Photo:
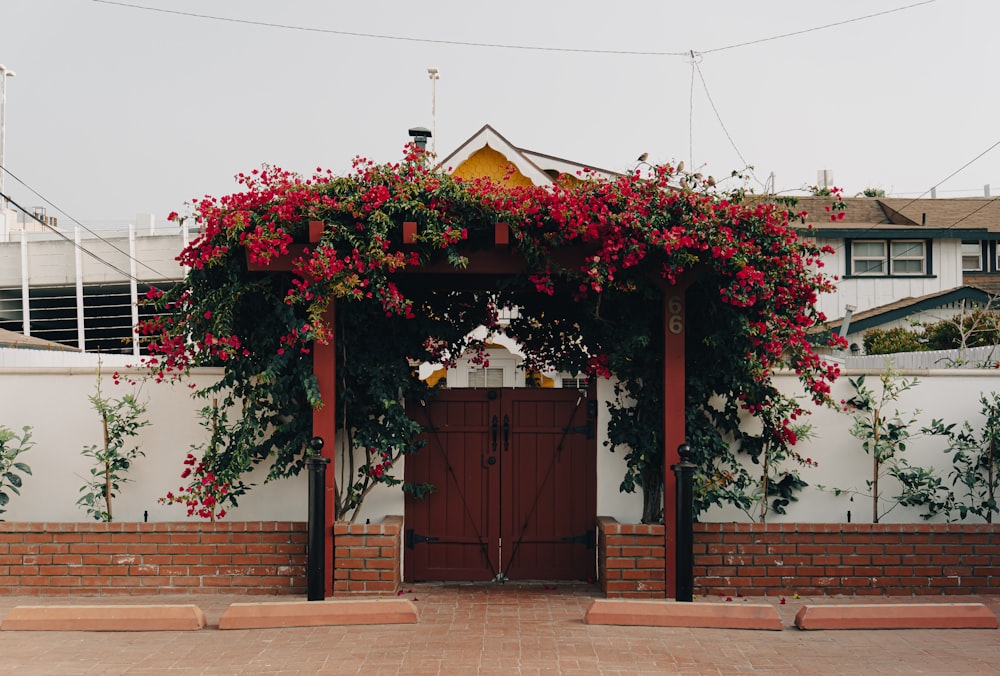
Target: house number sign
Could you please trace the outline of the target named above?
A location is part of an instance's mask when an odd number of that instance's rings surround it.
[[[676,335],[682,334],[684,330],[684,309],[682,299],[678,296],[670,296],[667,301],[667,328],[670,333]]]

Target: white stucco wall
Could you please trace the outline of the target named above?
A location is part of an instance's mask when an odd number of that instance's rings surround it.
[[[76,504],[91,464],[80,452],[86,446],[102,443],[102,426],[88,399],[94,392],[97,380],[96,367],[0,368],[0,423],[20,433],[22,426],[30,425],[35,446],[19,458],[32,468],[32,476],[25,477],[20,497],[15,495],[0,518],[9,521],[87,521],[91,518]],[[191,390],[184,384],[156,384],[148,381],[139,392],[140,399],[147,402],[150,425],[140,430],[138,440],[145,455],[134,463],[113,506],[116,521],[141,521],[146,510],[150,521],[174,521],[187,519],[183,505],[160,505],[156,499],[188,482],[181,479],[182,463],[192,444],[205,443],[208,434],[199,426],[197,412],[208,402],[191,398]],[[304,475],[255,487],[228,519],[305,520],[307,512],[307,483]],[[105,396],[117,398],[134,390],[129,385],[113,385],[111,374],[116,368],[107,367],[101,387]],[[201,387],[217,380],[220,370],[202,369],[193,374],[191,382]],[[263,485],[264,472],[249,480]]]
[[[14,496],[1,518],[10,521],[88,521],[87,514],[75,505],[89,465],[80,452],[85,445],[101,443],[101,425],[87,398],[94,392],[96,375],[94,366],[52,368],[0,366],[0,423],[16,430],[31,424],[36,446],[21,458],[32,467],[33,476],[26,477],[21,496]],[[144,384],[141,395],[148,400],[151,425],[141,430],[140,441],[146,455],[137,461],[114,506],[117,520],[140,521],[147,510],[151,521],[185,520],[183,507],[160,505],[156,499],[181,485],[182,460],[192,444],[203,443],[206,434],[198,424],[197,412],[206,402],[191,398],[191,390],[184,385]],[[862,490],[871,470],[871,459],[849,433],[851,421],[847,414],[820,408],[807,420],[815,426],[815,438],[801,442],[800,453],[819,462],[818,467],[801,468],[801,477],[810,484],[786,516],[770,515],[768,521],[845,522],[849,510],[853,522],[871,521],[871,501],[817,490],[816,485]],[[919,386],[903,395],[897,406],[906,415],[918,410],[916,429],[936,418],[958,423],[968,419],[980,425],[979,394],[1000,389],[1000,373],[980,370],[918,372]],[[598,384],[598,513],[627,522],[637,521],[641,514],[641,495],[618,492],[624,468],[622,453],[610,454],[604,446],[608,412],[604,403],[613,393],[611,382],[602,379]],[[231,519],[305,520],[308,481],[304,475],[264,485],[261,473],[251,479],[259,484],[232,514]],[[403,514],[403,498],[399,489],[382,489],[371,493],[358,519],[377,521],[385,514]],[[913,464],[948,470],[950,462],[939,439],[913,439],[906,454]],[[735,508],[713,509],[701,519],[707,521],[749,521],[747,516]],[[921,522],[918,509],[897,508],[884,517],[882,522]],[[219,372],[206,369],[193,374],[193,382],[201,387],[216,378]],[[779,386],[790,394],[799,391],[795,376],[778,375]],[[109,376],[104,379],[105,393],[117,397],[131,389],[126,386],[114,386]],[[836,399],[849,398],[851,391],[845,376],[833,388]],[[878,373],[868,375],[869,386],[878,387]],[[886,481],[885,496],[894,494],[891,480]]]
[[[815,437],[800,442],[795,448],[804,456],[818,462],[818,467],[801,467],[799,476],[811,485],[799,493],[799,502],[790,504],[787,515],[769,514],[768,522],[847,522],[849,513],[852,522],[872,522],[872,500],[858,496],[835,495],[829,490],[818,490],[817,485],[867,492],[865,481],[872,476],[872,458],[863,451],[860,441],[849,434],[853,421],[847,414],[827,408],[810,407],[813,412],[803,420],[814,425]],[[950,455],[943,452],[945,444],[940,437],[918,436],[919,429],[938,417],[948,423],[969,420],[978,431],[983,421],[979,401],[980,394],[1000,390],[1000,373],[994,370],[924,370],[899,373],[919,380],[916,387],[904,393],[897,402],[887,405],[889,414],[898,409],[903,420],[917,419],[911,430],[915,436],[907,445],[905,456],[911,464],[939,470],[946,476],[951,466]],[[834,386],[833,395],[838,402],[854,395],[847,379],[866,373],[866,386],[876,392],[880,392],[879,373],[847,370]],[[884,523],[923,523],[919,508],[896,507],[879,520]],[[750,521],[746,514],[733,507],[711,509],[701,521]],[[794,375],[777,375],[778,388],[789,394],[802,393]],[[888,498],[898,494],[898,484],[891,478],[884,478],[880,493]]]

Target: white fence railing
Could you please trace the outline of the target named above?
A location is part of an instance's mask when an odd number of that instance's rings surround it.
[[[916,370],[957,368],[966,369],[989,368],[1000,368],[1000,345],[968,348],[961,350],[946,350],[919,352],[898,353],[883,355],[849,356],[844,359],[844,364],[847,369],[882,370],[889,364],[896,370]]]

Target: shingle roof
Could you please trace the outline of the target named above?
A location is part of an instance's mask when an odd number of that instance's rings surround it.
[[[964,230],[977,229],[1000,234],[1000,198],[950,198],[946,199],[866,198],[855,197],[842,199],[846,206],[844,219],[839,221],[830,220],[828,208],[834,203],[830,197],[799,197],[796,210],[809,212],[805,221],[817,230],[851,230],[856,229],[886,231],[901,229],[911,230],[923,228],[941,230],[959,229]]]
[[[972,298],[980,302],[989,302],[989,293],[980,288],[966,284],[964,286],[940,291],[918,297],[909,297],[852,314],[850,326],[852,333],[888,322],[918,312],[947,305],[963,298]],[[823,323],[822,327],[816,327],[815,332],[832,331],[839,330],[843,323],[843,317]]]

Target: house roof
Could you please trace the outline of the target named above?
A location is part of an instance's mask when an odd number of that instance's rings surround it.
[[[850,197],[841,199],[846,206],[844,220],[830,220],[829,214],[834,200],[829,197],[808,196],[797,198],[796,210],[807,212],[806,223],[822,235],[836,237],[857,237],[867,233],[890,233],[894,236],[906,236],[939,238],[1000,239],[1000,198],[977,197],[973,198],[926,199]]]
[[[855,313],[851,317],[849,332],[856,333],[918,313],[951,304],[963,300],[970,299],[985,304],[991,299],[991,294],[977,287],[966,285],[959,287],[937,292],[918,297],[908,297],[880,306]],[[843,323],[843,317],[825,323],[816,329],[824,333],[838,331]]]
[[[450,171],[469,159],[476,153],[487,146],[503,155],[518,171],[538,186],[553,182],[561,174],[576,176],[578,172],[588,170],[600,175],[609,177],[619,174],[611,171],[527,149],[516,147],[490,125],[486,124],[451,153],[438,163],[438,167]]]
[[[77,350],[69,346],[3,329],[0,329],[0,348],[20,348],[77,352]]]

